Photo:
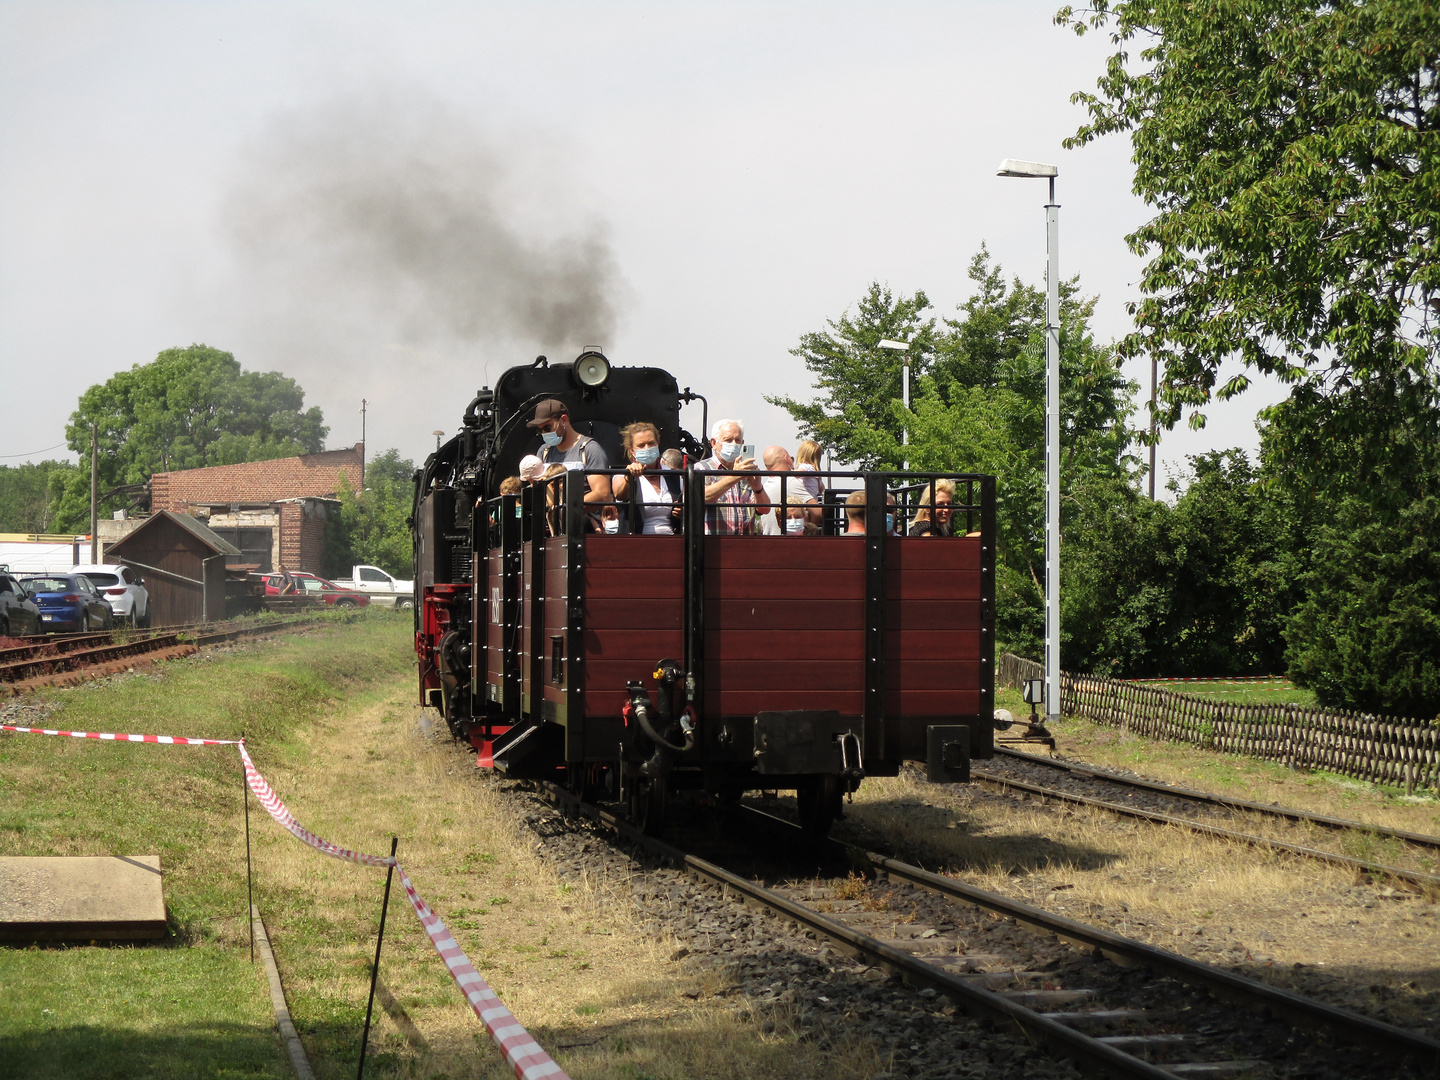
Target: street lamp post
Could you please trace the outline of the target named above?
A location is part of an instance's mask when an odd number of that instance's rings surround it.
[[[886,339],[881,339],[877,344],[878,348],[902,352],[902,401],[908,413],[910,405],[910,362],[909,351],[910,347],[909,343]],[[908,446],[908,421],[902,425],[902,446]],[[908,458],[902,461],[902,472],[908,467]]]
[[[1058,230],[1058,205],[1055,200],[1055,179],[1059,172],[1055,165],[1005,158],[996,174],[1003,177],[1046,178],[1049,182],[1049,200],[1046,206],[1047,250],[1047,282],[1045,346],[1046,354],[1045,479],[1045,703],[1047,720],[1058,720],[1060,710],[1060,653],[1059,466],[1060,394]]]

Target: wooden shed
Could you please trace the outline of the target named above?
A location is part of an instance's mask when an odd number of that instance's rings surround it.
[[[226,617],[226,557],[242,555],[240,550],[190,515],[159,510],[132,533],[108,548],[107,560],[134,568],[143,580],[150,597],[151,625],[158,626],[214,621]]]

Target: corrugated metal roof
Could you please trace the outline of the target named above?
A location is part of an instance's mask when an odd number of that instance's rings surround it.
[[[112,552],[123,547],[150,528],[159,520],[169,520],[190,533],[217,554],[234,555],[242,554],[240,549],[223,539],[207,526],[188,514],[183,514],[166,511],[156,511],[144,524],[109,548]]]

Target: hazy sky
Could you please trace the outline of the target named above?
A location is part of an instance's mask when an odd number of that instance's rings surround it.
[[[233,352],[244,367],[291,374],[326,413],[332,447],[359,441],[359,400],[369,399],[369,447],[423,457],[437,428],[453,431],[474,389],[540,352],[568,360],[585,344],[601,344],[615,364],[664,366],[711,400],[711,414],[740,416],[753,443],[794,442],[790,417],[760,400],[763,393],[808,394],[808,373],[787,351],[856,301],[873,279],[904,293],[923,287],[943,316],[971,292],[966,267],[983,241],[1006,271],[1039,283],[1044,268],[1043,182],[996,178],[996,164],[1008,155],[1058,163],[1062,274],[1101,296],[1095,327],[1105,341],[1124,333],[1140,265],[1122,239],[1146,214],[1131,190],[1128,142],[1113,140],[1073,152],[1059,146],[1082,118],[1069,93],[1093,86],[1108,45],[1099,34],[1078,40],[1049,21],[1058,2],[821,4],[155,2],[0,3],[0,353],[8,408],[0,433],[0,462],[53,455],[81,390],[168,347],[201,342]],[[1209,448],[1255,445],[1254,410],[1277,395],[1270,388],[1212,413],[1205,432],[1176,431],[1161,447],[1164,464]]]

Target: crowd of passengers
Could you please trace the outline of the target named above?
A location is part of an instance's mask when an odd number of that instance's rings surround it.
[[[528,426],[538,431],[542,444],[519,462],[519,474],[501,482],[500,495],[518,495],[527,484],[544,484],[548,505],[555,507],[557,485],[548,483],[571,470],[586,471],[590,527],[607,532],[631,531],[650,535],[673,535],[682,532],[684,457],[678,449],[661,450],[658,426],[646,421],[633,422],[620,431],[627,460],[623,474],[611,477],[608,456],[599,442],[573,428],[564,402],[551,398],[540,402]],[[788,475],[761,476],[755,458],[743,455],[744,433],[740,422],[725,418],[713,424],[710,434],[711,455],[693,466],[696,474],[704,474],[705,529],[710,535],[817,534],[821,531],[825,485],[819,465],[821,448],[814,440],[802,441],[793,456],[784,446],[772,445],[762,453],[763,471]],[[948,537],[955,535],[954,482],[943,478],[925,485],[909,523],[897,516],[896,496],[888,494],[887,534]],[[866,496],[862,489],[846,496],[846,534],[866,533]],[[619,507],[629,507],[628,529],[623,531]]]

